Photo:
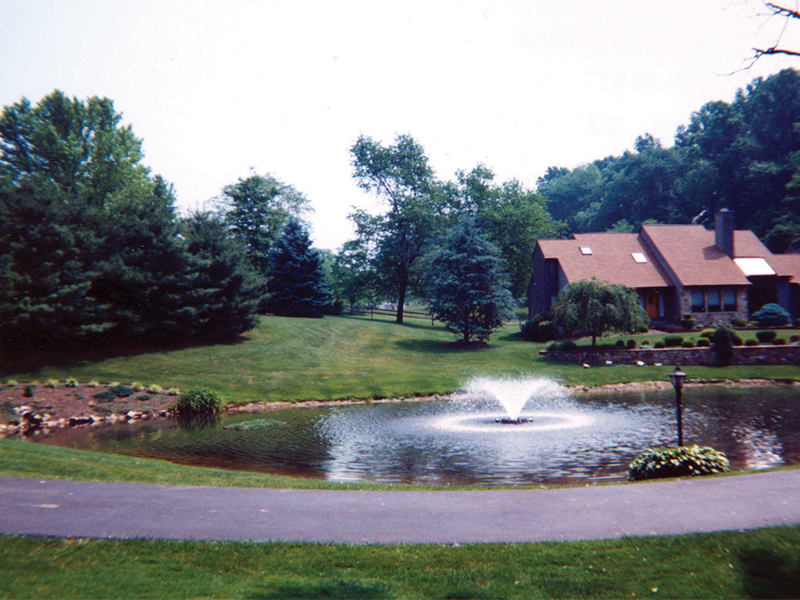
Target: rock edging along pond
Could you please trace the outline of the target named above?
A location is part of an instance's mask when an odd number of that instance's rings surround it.
[[[602,348],[580,347],[572,350],[552,350],[548,349],[540,351],[541,355],[569,362],[582,362],[592,364],[611,362],[618,364],[638,364],[653,365],[658,364],[711,366],[715,365],[717,357],[713,348],[706,347],[696,348],[665,348],[661,349],[645,348],[628,349],[618,348]],[[800,364],[800,345],[738,346],[733,348],[733,365],[769,365]]]

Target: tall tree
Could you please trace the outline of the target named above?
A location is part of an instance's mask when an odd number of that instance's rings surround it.
[[[240,178],[238,182],[224,187],[220,207],[233,234],[244,242],[249,260],[263,274],[267,274],[269,265],[269,251],[290,217],[302,220],[304,215],[312,210],[309,200],[300,192],[269,174],[260,175],[254,173],[244,179]]]
[[[592,336],[592,347],[596,346],[596,339],[608,330],[630,332],[646,331],[650,321],[641,305],[639,297],[636,291],[626,286],[602,282],[593,278],[571,283],[561,290],[553,310],[556,323],[571,335],[581,332]]]
[[[122,115],[115,112],[112,100],[92,97],[85,101],[67,98],[61,91],[54,91],[34,106],[26,99],[5,108],[0,116],[0,177],[16,188],[26,183],[46,190],[54,188],[60,191],[62,200],[73,206],[80,201],[94,207],[104,207],[118,195],[136,186],[147,185],[148,170],[139,163],[142,157],[141,141],[135,137],[130,126],[120,126]]]
[[[409,286],[419,275],[415,270],[428,245],[437,233],[442,210],[442,195],[438,193],[435,178],[422,146],[408,135],[398,135],[393,145],[385,146],[365,136],[360,136],[351,149],[353,175],[361,189],[374,193],[388,204],[389,211],[382,215],[374,216],[360,209],[351,214],[359,240],[370,252],[370,256],[382,278],[385,292],[397,298],[397,323],[403,324],[403,312]]]
[[[333,297],[326,279],[322,258],[317,250],[313,249],[307,232],[297,218],[289,218],[270,253],[269,307],[272,312],[279,315],[302,317],[320,317],[330,310],[333,301]]]
[[[449,330],[459,336],[465,345],[473,341],[484,341],[503,324],[504,320],[512,317],[513,299],[501,269],[500,251],[481,233],[474,219],[468,217],[461,220],[448,234],[440,247],[433,251],[429,261],[431,268],[429,275],[430,302],[429,310],[436,318],[446,323]]]
[[[374,304],[380,294],[380,282],[377,271],[370,260],[368,251],[356,240],[348,240],[335,256],[331,268],[332,289],[339,300],[346,300],[350,305],[351,309],[359,302],[366,301]]]

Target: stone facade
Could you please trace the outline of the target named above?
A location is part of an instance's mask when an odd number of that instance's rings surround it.
[[[588,347],[575,350],[542,350],[540,354],[559,360],[592,364],[603,364],[610,361],[616,364],[638,364],[653,365],[657,364],[683,366],[690,365],[711,366],[715,364],[717,354],[710,348],[694,348],[636,349],[602,348],[592,352]],[[785,364],[800,365],[800,345],[768,346],[739,346],[734,348],[733,364],[746,365],[776,365]]]

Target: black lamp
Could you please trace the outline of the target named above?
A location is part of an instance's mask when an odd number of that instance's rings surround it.
[[[675,370],[670,376],[672,381],[672,384],[676,391],[676,415],[677,423],[678,447],[683,446],[682,417],[682,390],[686,380],[687,374],[682,371],[679,366]]]

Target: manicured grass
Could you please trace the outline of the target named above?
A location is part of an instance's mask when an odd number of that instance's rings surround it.
[[[518,336],[518,324],[506,326],[491,338],[491,348],[478,351],[457,350],[446,345],[456,339],[441,324],[412,318],[403,326],[382,318],[328,317],[321,319],[297,319],[264,316],[257,327],[238,342],[88,359],[63,359],[57,364],[39,365],[22,369],[5,366],[0,375],[23,382],[74,377],[83,382],[89,380],[151,383],[184,389],[208,389],[218,392],[225,402],[322,400],[423,395],[456,391],[470,378],[477,375],[544,376],[563,379],[566,384],[588,386],[633,381],[666,380],[675,366],[643,367],[621,365],[584,369],[577,363],[566,363],[540,357],[539,351],[547,345],[527,342]],[[707,380],[753,378],[800,379],[800,367],[789,365],[775,366],[683,367],[691,379]]]
[[[725,597],[800,598],[800,526],[752,531],[667,537],[538,544],[442,546],[359,546],[283,543],[216,543],[130,540],[49,539],[11,536],[0,537],[0,598],[294,598],[406,598],[410,597],[457,598],[721,598]]]

